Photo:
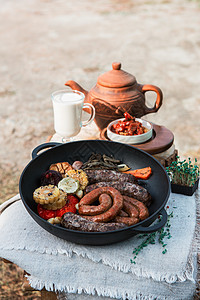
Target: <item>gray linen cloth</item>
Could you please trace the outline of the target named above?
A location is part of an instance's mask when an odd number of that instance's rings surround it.
[[[183,195],[171,194],[166,208],[169,213],[173,210],[174,216],[171,220],[171,232],[172,238],[167,240],[167,254],[162,254],[163,248],[158,242],[143,249],[136,259],[136,264],[131,264],[130,259],[134,256],[131,251],[141,243],[141,239],[136,236],[124,242],[105,246],[90,246],[80,245],[65,241],[52,235],[37,224],[27,212],[21,200],[14,203],[6,207],[6,202],[0,208],[1,213],[0,220],[0,256],[15,263],[32,275],[27,276],[31,286],[36,289],[40,289],[44,287],[48,290],[53,290],[59,292],[59,299],[96,299],[109,297],[117,299],[192,299],[195,292],[195,284],[197,269],[197,239],[195,235],[196,213],[196,206],[199,202],[199,195],[197,191],[191,198]]]

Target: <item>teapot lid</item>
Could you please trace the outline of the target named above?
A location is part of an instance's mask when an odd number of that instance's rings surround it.
[[[113,62],[112,65],[113,70],[107,72],[103,74],[98,77],[97,83],[102,86],[112,88],[120,88],[129,86],[133,85],[136,81],[135,77],[132,75],[128,73],[123,70],[121,70],[121,63],[117,62]]]

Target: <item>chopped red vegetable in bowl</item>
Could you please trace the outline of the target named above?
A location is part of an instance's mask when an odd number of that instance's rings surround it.
[[[117,134],[128,136],[137,135],[139,135],[147,132],[148,130],[147,128],[143,126],[141,122],[137,121],[135,117],[132,117],[128,112],[124,113],[125,118],[124,120],[120,120],[116,123],[111,126],[111,131]]]
[[[109,139],[115,141],[121,142],[129,144],[133,144],[142,143],[148,140],[152,137],[152,124],[142,119],[139,119],[132,116],[128,113],[127,112],[123,114],[125,118],[116,120],[110,123],[107,128],[107,134]]]

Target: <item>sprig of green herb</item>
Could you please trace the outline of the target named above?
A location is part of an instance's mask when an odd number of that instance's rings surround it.
[[[157,237],[158,241],[162,246],[164,248],[162,252],[164,255],[167,251],[167,247],[166,249],[167,244],[165,240],[165,238],[169,239],[171,238],[170,227],[171,227],[170,220],[172,216],[173,218],[173,212],[171,212],[168,216],[167,221],[164,227],[155,232],[147,234],[143,234],[138,237],[141,238],[145,237],[147,238],[143,240],[139,246],[134,249],[132,253],[134,254],[134,255],[133,259],[130,259],[130,262],[134,264],[136,264],[136,259],[138,254],[146,247],[150,244],[154,244],[156,243],[156,239]],[[158,222],[162,221],[160,220],[162,219],[158,219]]]
[[[193,186],[197,180],[199,175],[199,168],[197,164],[196,166],[197,160],[195,157],[195,164],[193,165],[191,160],[189,157],[187,162],[185,158],[185,160],[181,161],[179,156],[177,156],[177,160],[172,162],[169,167],[166,168],[166,170],[170,178],[172,183],[175,184],[183,185],[188,186]]]

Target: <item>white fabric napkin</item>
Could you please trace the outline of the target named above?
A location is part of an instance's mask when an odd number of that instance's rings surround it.
[[[174,216],[171,220],[171,232],[172,238],[167,241],[167,254],[162,254],[162,247],[158,242],[154,245],[148,245],[138,256],[136,260],[136,264],[131,264],[130,260],[133,256],[132,251],[140,244],[141,240],[136,236],[126,241],[112,245],[102,246],[84,246],[65,241],[52,235],[39,226],[31,217],[27,212],[21,201],[15,202],[3,211],[0,218],[0,256],[12,261],[31,274],[28,279],[33,288],[40,289],[44,287],[48,290],[64,291],[70,293],[79,293],[94,294],[119,299],[191,299],[195,291],[197,243],[195,239],[196,207],[195,201],[199,197],[197,192],[191,198],[183,195],[171,194],[167,206],[169,206],[168,212],[174,211]]]

